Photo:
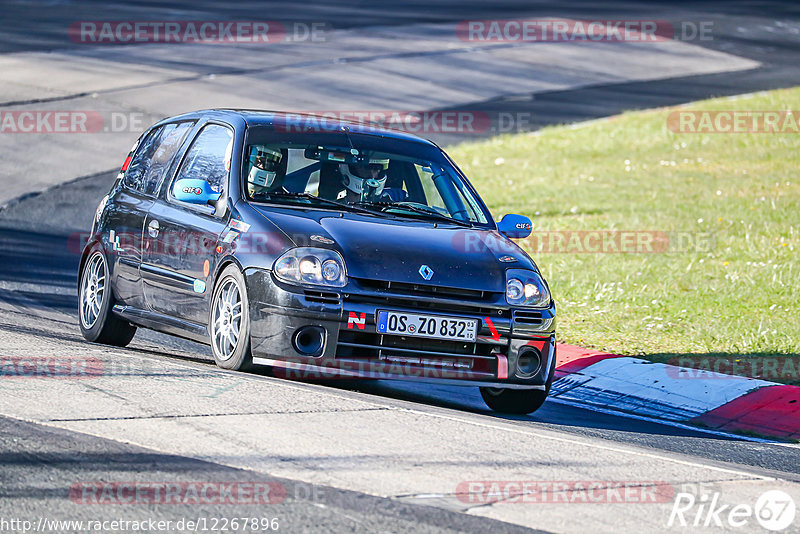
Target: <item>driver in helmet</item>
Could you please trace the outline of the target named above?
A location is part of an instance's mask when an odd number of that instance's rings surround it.
[[[250,148],[249,160],[250,164],[250,170],[247,177],[249,196],[254,197],[267,194],[276,190],[282,185],[282,180],[285,173],[285,154],[280,150],[274,149],[261,145],[255,145]]]
[[[347,203],[362,202],[374,202],[380,199],[386,183],[389,158],[378,158],[362,157],[360,161],[354,164],[339,164],[339,172],[345,189],[339,196],[338,200],[344,199]]]

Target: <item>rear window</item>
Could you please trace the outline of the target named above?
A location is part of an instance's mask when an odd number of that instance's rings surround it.
[[[163,125],[151,131],[140,144],[133,157],[123,180],[124,185],[131,189],[151,196],[155,194],[175,154],[178,150],[186,136],[195,122],[180,122]]]

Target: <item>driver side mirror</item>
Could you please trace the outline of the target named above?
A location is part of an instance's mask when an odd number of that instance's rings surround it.
[[[521,215],[513,214],[507,214],[497,223],[498,231],[502,234],[509,238],[516,239],[526,238],[531,234],[532,228],[532,223],[529,218]]]
[[[215,206],[222,194],[212,190],[210,184],[204,180],[200,179],[178,179],[173,186],[172,194],[177,200],[193,204],[210,205]]]

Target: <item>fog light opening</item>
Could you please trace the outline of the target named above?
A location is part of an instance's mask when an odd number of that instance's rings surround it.
[[[541,364],[541,354],[536,348],[523,348],[520,352],[517,359],[517,364],[515,373],[517,377],[526,378],[533,376],[540,370]]]
[[[321,356],[324,348],[325,338],[326,332],[324,328],[319,326],[306,326],[297,330],[293,338],[293,345],[296,351],[305,356],[316,357]]]

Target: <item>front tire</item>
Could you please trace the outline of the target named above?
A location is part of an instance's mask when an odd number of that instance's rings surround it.
[[[136,333],[136,327],[114,315],[112,311],[115,301],[110,283],[110,275],[106,258],[99,244],[94,244],[81,271],[79,281],[79,301],[78,305],[79,323],[82,334],[87,341],[123,347],[128,345]]]
[[[545,402],[548,392],[539,390],[527,389],[509,389],[485,387],[481,387],[480,390],[482,398],[489,408],[498,412],[512,414],[529,414],[535,412]]]
[[[511,414],[529,414],[534,412],[542,406],[546,399],[553,383],[556,364],[556,352],[554,351],[546,383],[545,390],[519,389],[509,389],[485,387],[480,388],[481,396],[488,407],[495,411]]]
[[[249,304],[244,277],[236,266],[230,265],[224,269],[220,275],[216,284],[211,302],[208,331],[210,335],[214,360],[219,367],[232,370],[245,370],[251,367],[252,361],[250,335]]]

